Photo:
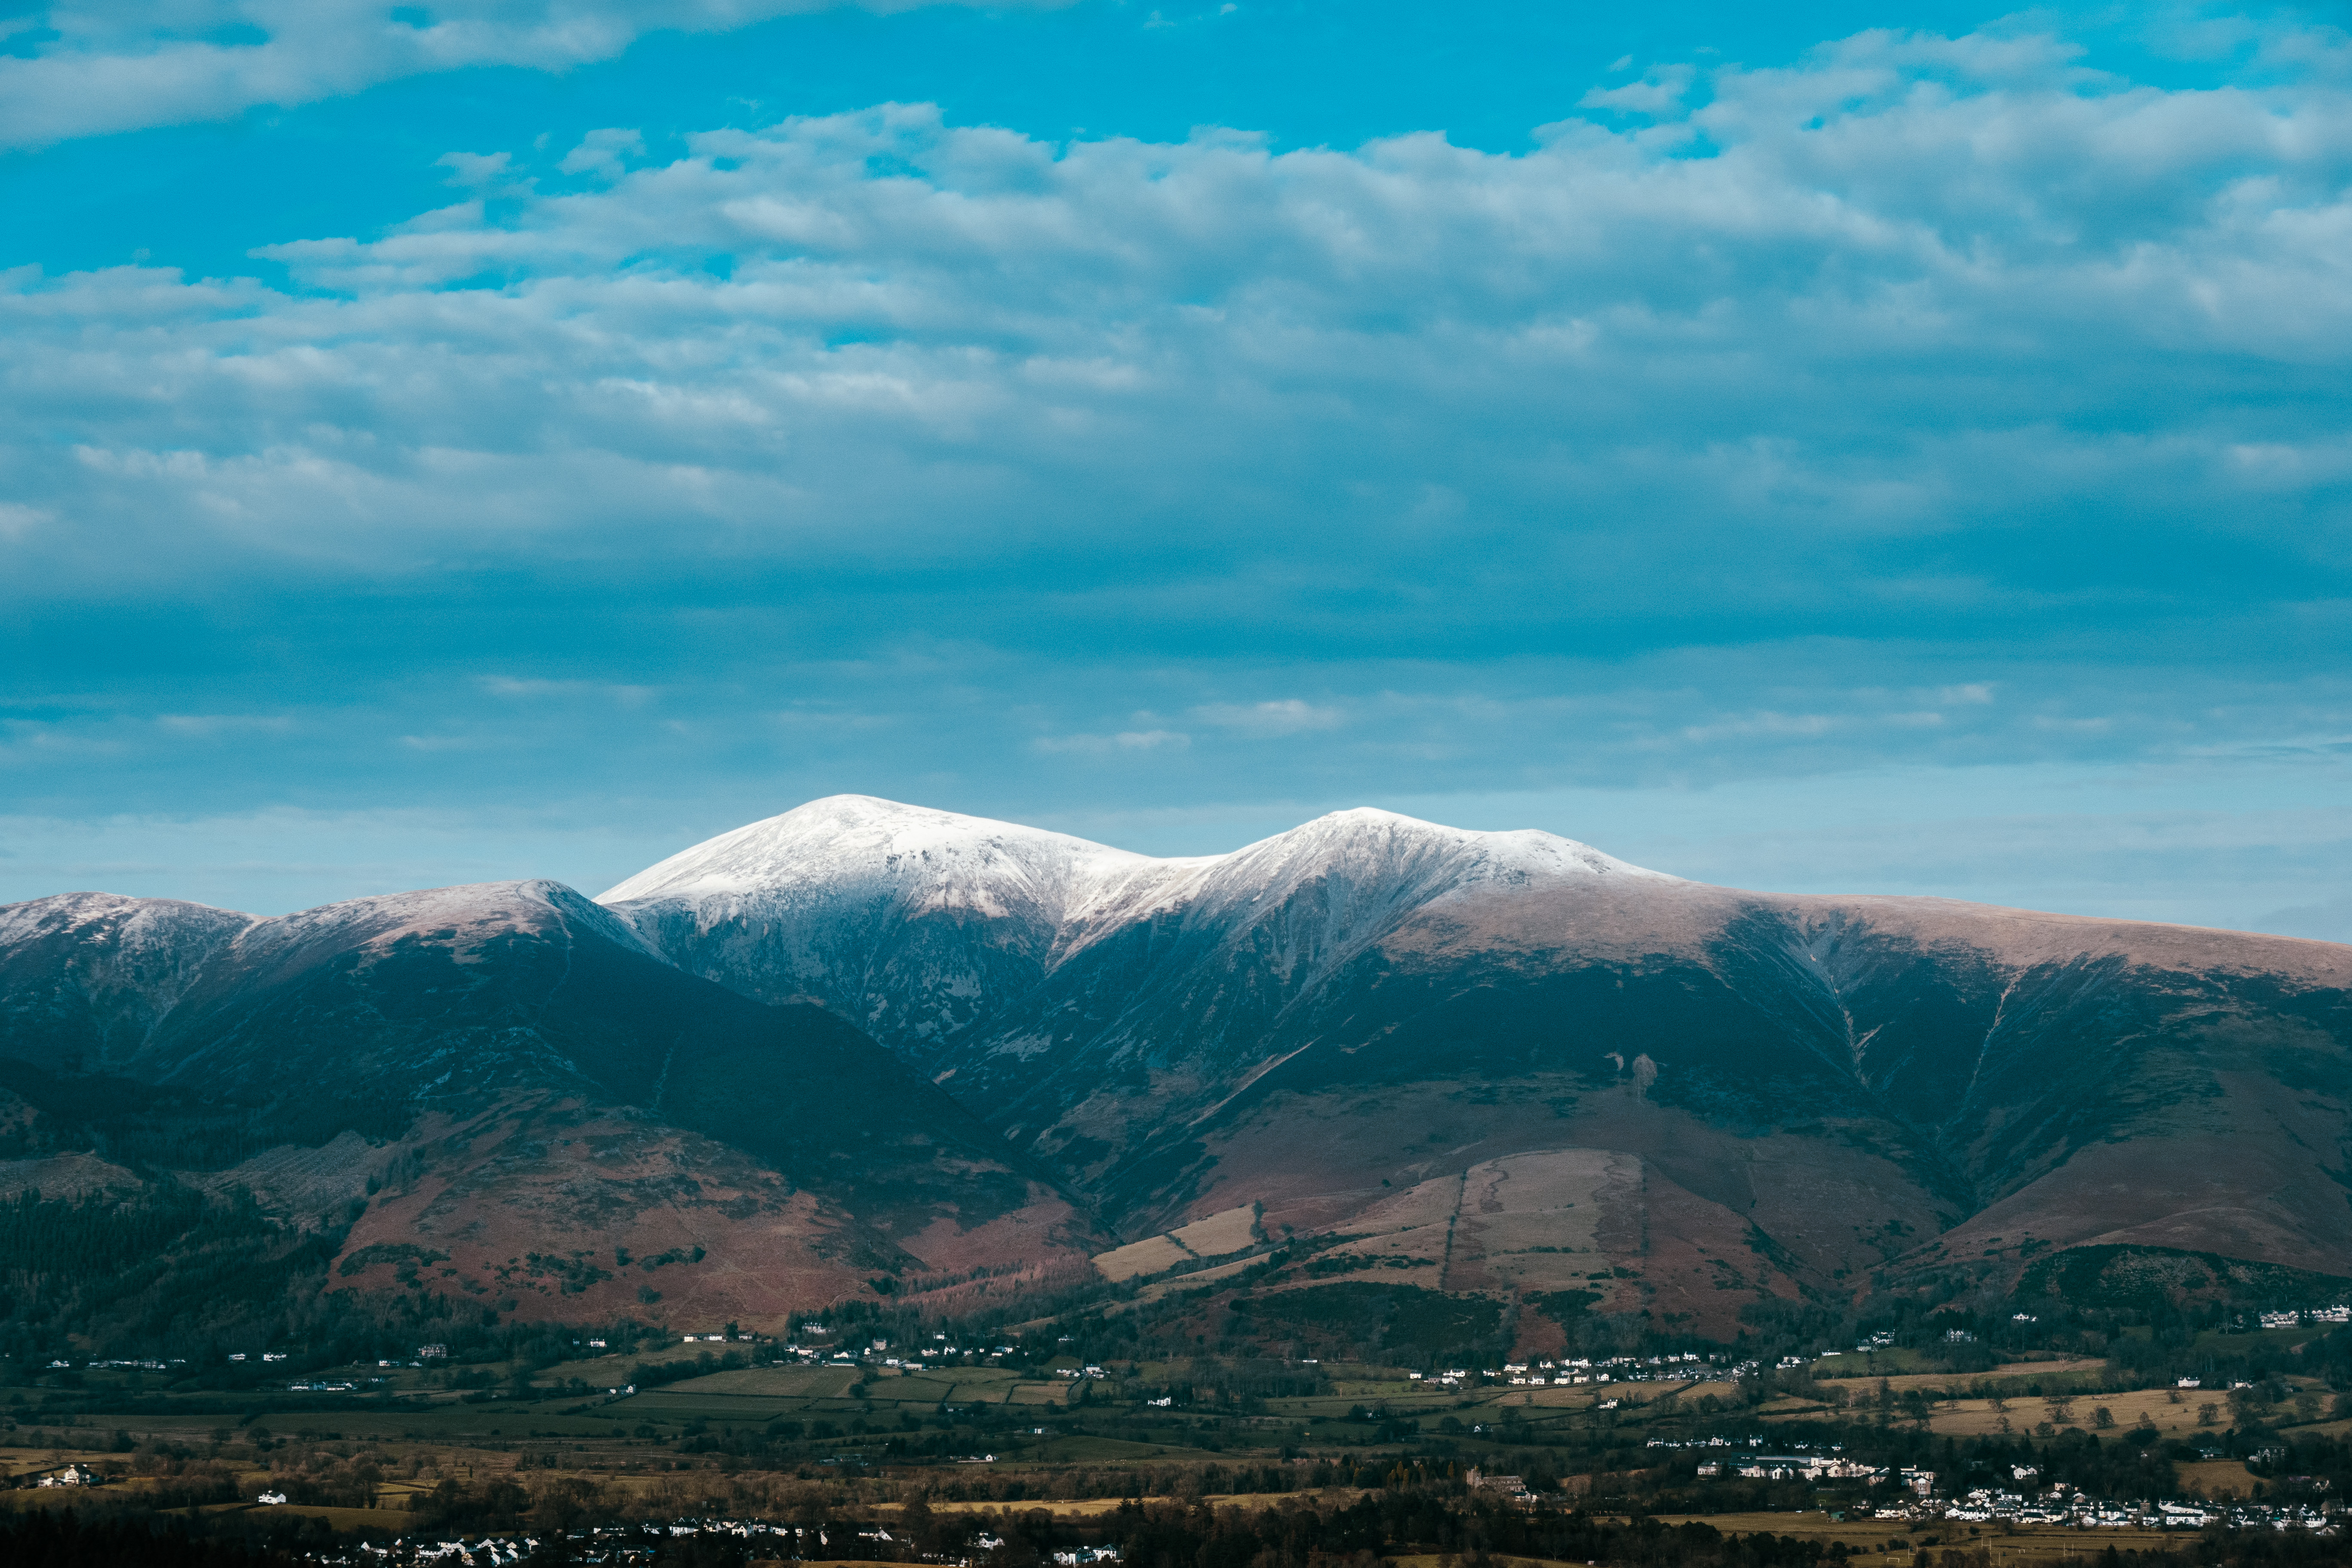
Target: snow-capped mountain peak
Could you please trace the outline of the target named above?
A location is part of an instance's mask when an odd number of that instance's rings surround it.
[[[1418,911],[1478,889],[1618,879],[1675,883],[1570,840],[1535,831],[1487,833],[1451,828],[1370,807],[1337,812],[1224,855],[1181,858],[1151,858],[1045,830],[858,795],[824,798],[707,840],[624,881],[600,897],[675,963],[771,1002],[810,994],[899,1045],[950,1036],[1087,953],[1150,930],[1180,934],[1186,951],[1255,946],[1283,952],[1282,972],[1302,977],[1381,940]],[[1270,921],[1279,931],[1251,935]]]
[[[598,897],[602,904],[619,905],[653,900],[726,900],[781,891],[793,886],[854,886],[898,898],[908,910],[964,908],[1000,918],[1017,904],[1042,904],[1057,910],[1071,892],[1149,863],[1147,858],[1059,833],[860,795],[836,795],[710,838],[630,878]]]

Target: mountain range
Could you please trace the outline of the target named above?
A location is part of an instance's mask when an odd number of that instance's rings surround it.
[[[542,1318],[658,1310],[674,1319],[764,1321],[846,1298],[909,1297],[948,1305],[1312,1237],[1321,1269],[1518,1301],[1538,1338],[1549,1302],[1727,1334],[1748,1305],[1961,1275],[2008,1281],[2057,1256],[2118,1248],[2352,1276],[2352,947],[1909,898],[1790,896],[1721,889],[1643,869],[1550,834],[1464,832],[1370,809],[1338,813],[1224,856],[1160,860],[1024,826],[843,795],[719,836],[589,899],[553,882],[501,883],[361,900],[268,920],[175,902],[79,892],[0,908],[0,1186],[57,1194],[164,1180],[252,1194],[289,1226],[339,1226],[338,1289],[448,1291]]]

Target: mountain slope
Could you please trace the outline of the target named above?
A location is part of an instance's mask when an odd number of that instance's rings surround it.
[[[103,1100],[110,1111],[81,1130],[135,1165],[229,1177],[308,1147],[311,1170],[299,1190],[330,1210],[291,1218],[352,1226],[337,1279],[362,1287],[411,1280],[532,1312],[642,1310],[655,1291],[675,1310],[755,1320],[867,1289],[868,1278],[931,1276],[988,1265],[1034,1270],[1081,1258],[1087,1227],[1066,1201],[966,1111],[835,1016],[805,1003],[770,1007],[684,973],[651,954],[625,923],[560,884],[524,881],[362,900],[273,920],[197,921],[205,952],[162,989],[151,1021],[94,987],[90,1012],[105,1011],[103,1079],[55,1071],[62,1003],[16,1010],[0,1041],[31,1143],[46,1123],[69,1134],[76,1107]],[[139,911],[94,922],[73,907],[0,911],[50,944],[20,953],[29,998],[67,994],[56,974],[138,973]],[[135,1101],[153,1136],[123,1123],[121,1108]]]
[[[1338,813],[1227,855],[1161,861],[1042,831],[859,797],[835,797],[696,846],[591,901],[554,882],[511,882],[354,900],[268,921],[184,904],[80,893],[0,909],[0,1188],[87,1192],[142,1181],[253,1194],[279,1222],[331,1239],[340,1287],[449,1293],[501,1310],[576,1318],[629,1310],[755,1321],[862,1292],[997,1289],[1085,1273],[1088,1253],[1213,1215],[1242,1215],[1249,1234],[1323,1233],[1327,1269],[1397,1268],[1450,1289],[1516,1297],[1531,1344],[1578,1302],[1725,1333],[1758,1300],[1969,1271],[2000,1280],[2073,1246],[2171,1247],[2352,1275],[2352,948],[1911,899],[1786,897],[1688,883],[1542,833],[1469,833],[1373,810]]]
[[[67,1073],[107,1068],[133,1052],[218,950],[252,924],[254,917],[175,900],[128,899],[101,893],[78,893],[0,907],[0,1023],[9,1053]]]
[[[855,1016],[1135,1234],[1255,1201],[1273,1226],[1351,1228],[1383,1204],[1495,1161],[1540,1157],[1541,1181],[1585,1182],[1575,1151],[1612,1152],[1630,1161],[1579,1201],[1603,1216],[1578,1253],[1521,1248],[1519,1288],[1563,1289],[1605,1274],[1612,1301],[1720,1324],[1739,1300],[1956,1262],[2010,1270],[2048,1247],[2093,1242],[2177,1246],[2325,1269],[2352,1248],[2352,1215],[2337,1173],[2351,1167],[2352,951],[2331,944],[2036,914],[1928,900],[1794,898],[1711,888],[1643,871],[1548,834],[1470,834],[1377,812],[1343,812],[1223,857],[1155,862],[1028,830],[856,799],[821,802],[741,831],[723,888],[649,872],[604,898],[672,960],[750,994],[810,994]]]

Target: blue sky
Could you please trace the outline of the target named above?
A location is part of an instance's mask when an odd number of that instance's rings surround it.
[[[2352,940],[2352,49],[2342,8],[1077,4],[1038,7],[157,2],[20,14],[0,47],[0,899],[94,886],[275,910],[385,889],[543,873],[594,890],[692,840],[818,795],[854,790],[1044,824],[1160,853],[1211,851],[1359,803],[1475,826],[1542,826],[1685,876],[1784,889],[1912,891]]]

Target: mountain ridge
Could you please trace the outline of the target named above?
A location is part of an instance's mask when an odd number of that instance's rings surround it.
[[[1122,860],[1117,878],[1146,897],[1066,900],[1053,930],[1010,899],[967,898],[948,916],[922,908],[880,925],[873,948],[834,954],[828,999],[1097,1202],[1120,1235],[1151,1231],[1247,1200],[1280,1222],[1326,1228],[1421,1172],[1377,1131],[1405,1107],[1486,1095],[1497,1102],[1451,1155],[1466,1162],[1594,1146],[1636,1156],[1709,1268],[1759,1274],[1750,1226],[1792,1259],[1801,1287],[1949,1263],[1971,1217],[2049,1181],[2022,1224],[1967,1233],[2005,1269],[2046,1246],[2135,1236],[2228,1251],[2238,1235],[2270,1261],[2305,1261],[2352,1242],[2329,1170],[2342,1168],[2350,948],[2290,939],[1886,896],[1785,895],[1710,887],[1634,868],[1549,836],[1475,835],[1361,811],[1332,816],[1223,857],[1195,858],[1148,875]],[[738,886],[724,910],[683,898],[609,898],[677,963],[754,995],[777,981],[762,949],[777,907],[826,926],[830,868],[778,891]],[[2211,1166],[2181,1108],[2212,1093],[2227,1107],[2221,1142],[2321,1150],[2298,1163],[2252,1157],[2290,1201],[2204,1202],[2171,1176],[2190,1146]],[[2327,1115],[2307,1125],[2270,1063],[2236,1061],[2239,1093],[2222,1094],[2199,1031],[2219,1021],[2278,1043],[2308,1027],[2326,1041]],[[957,993],[955,1013],[919,1019],[926,986]],[[1705,1317],[1717,1305],[1685,1280],[1684,1308]],[[2099,1187],[2162,1197],[2137,1207]]]
[[[545,879],[384,895],[265,920],[176,902],[78,893],[0,909],[0,1128],[23,1152],[70,1143],[212,1185],[249,1166],[274,1193],[348,1194],[396,1158],[410,1176],[356,1199],[339,1289],[477,1290],[525,1312],[627,1306],[636,1291],[746,1319],[848,1297],[1075,1280],[1092,1251],[1246,1207],[1267,1236],[1314,1236],[1339,1265],[1432,1270],[1411,1278],[1519,1301],[1535,1335],[1549,1300],[1727,1334],[1757,1303],[1954,1278],[2015,1280],[2032,1259],[2074,1247],[2169,1247],[2326,1272],[2352,1249],[2352,947],[1889,895],[1783,895],[1692,883],[1545,833],[1473,833],[1370,809],[1334,813],[1224,855],[1160,860],[1042,829],[839,795],[718,836],[589,898]],[[601,1258],[685,1255],[656,1286]],[[110,1095],[146,1109],[75,1123],[65,1109]]]
[[[287,1225],[346,1231],[331,1287],[454,1294],[506,1312],[641,1310],[654,1300],[700,1316],[761,1319],[904,1277],[953,1276],[988,1265],[1042,1278],[1077,1268],[1098,1244],[1087,1216],[967,1112],[836,1016],[803,1003],[772,1007],[686,974],[654,955],[625,923],[562,883],[528,879],[361,899],[265,921],[68,898],[0,910],[0,929],[40,932],[50,941],[11,950],[9,962],[36,967],[78,929],[85,940],[63,968],[105,971],[104,935],[194,921],[211,940],[152,1018],[60,1078],[55,1005],[0,1014],[0,1121],[28,1184],[77,1136],[143,1182],[268,1187],[287,1149],[316,1148],[327,1164],[277,1212]],[[10,988],[52,1003],[66,986]],[[122,1108],[168,1125],[161,1138]],[[656,1280],[629,1259],[659,1259]]]

